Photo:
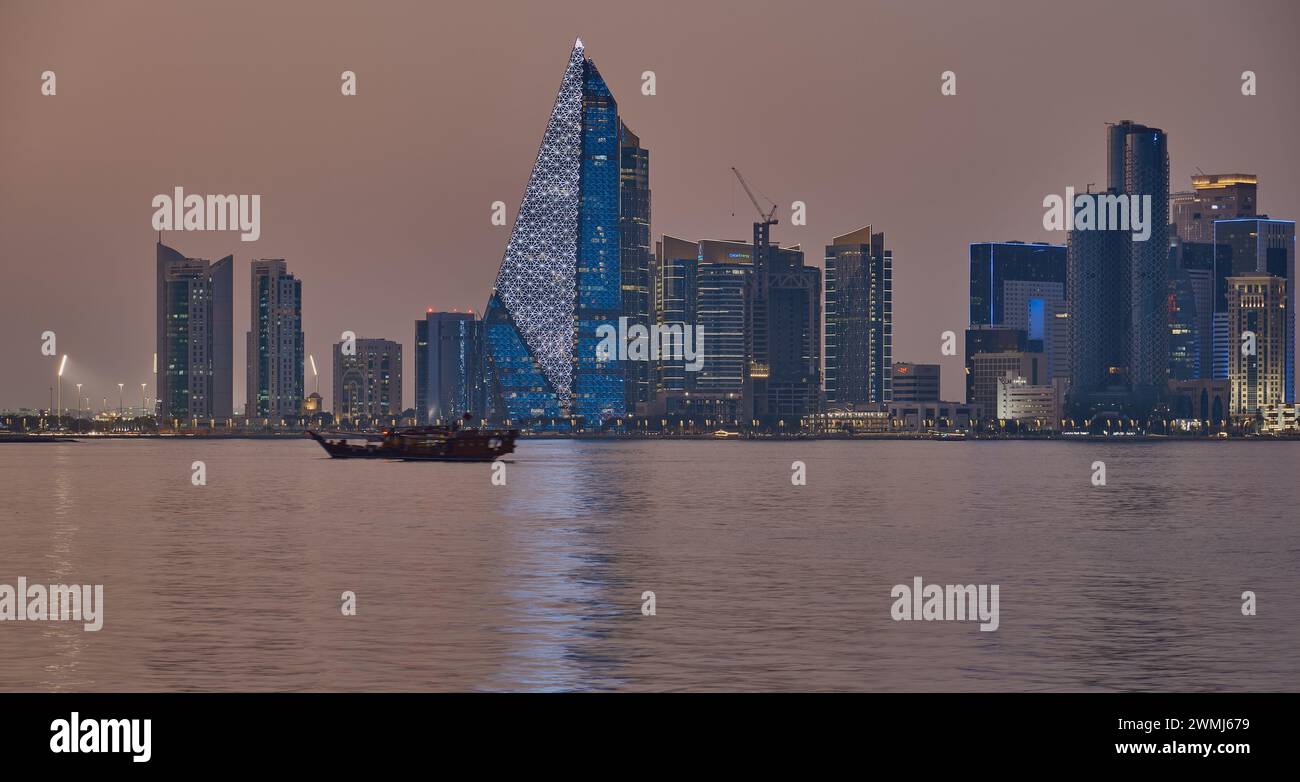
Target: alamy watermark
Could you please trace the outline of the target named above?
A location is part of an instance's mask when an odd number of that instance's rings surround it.
[[[25,577],[18,577],[16,587],[6,584],[0,584],[0,621],[81,621],[85,631],[92,632],[99,631],[103,627],[104,611],[103,585],[74,585],[56,584],[52,585],[34,584],[29,585]]]
[[[924,584],[920,576],[913,578],[913,585],[897,584],[891,589],[891,597],[896,598],[891,609],[891,615],[894,621],[980,621],[979,630],[986,632],[996,631],[999,626],[999,585],[950,585]]]
[[[702,368],[704,359],[704,330],[702,326],[676,324],[628,325],[629,317],[619,317],[617,328],[611,324],[602,324],[595,331],[600,341],[596,347],[596,356],[599,360],[640,361],[678,360],[687,362],[684,370],[697,373]]]
[[[152,205],[156,210],[152,219],[152,225],[155,231],[216,231],[239,230],[241,241],[256,241],[260,236],[260,195],[185,195],[182,187],[176,186],[173,195],[159,194],[152,199]]]
[[[1044,198],[1042,206],[1046,209],[1042,223],[1045,230],[1052,231],[1092,230],[1103,231],[1131,231],[1133,240],[1146,241],[1151,236],[1152,220],[1152,198],[1150,194],[1094,193],[1076,194],[1073,187],[1067,187],[1064,198],[1055,194],[1050,194]]]
[[[151,758],[151,719],[99,719],[81,718],[79,712],[73,711],[68,720],[60,719],[53,720],[50,726],[52,734],[49,745],[52,753],[127,753],[133,755],[133,762],[148,762]]]

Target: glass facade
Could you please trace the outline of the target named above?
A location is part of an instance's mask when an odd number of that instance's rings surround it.
[[[572,51],[484,318],[492,417],[518,423],[580,415],[588,427],[625,414],[624,369],[616,356],[598,356],[598,329],[605,324],[616,327],[623,310],[620,209],[622,152],[617,104],[593,62],[585,58],[580,40]]]
[[[301,315],[302,294],[300,281],[287,272],[287,263],[282,259],[253,260],[251,267],[250,319],[254,329],[247,334],[246,414],[253,418],[289,418],[300,414],[304,398],[305,351]]]
[[[1006,291],[1008,282],[1034,282],[1058,284],[1063,292],[1066,281],[1066,247],[1062,245],[1012,242],[999,243],[988,242],[971,244],[969,250],[970,278],[970,325],[1009,325],[1021,328],[1025,312],[1009,312]]]
[[[838,404],[883,404],[891,400],[892,364],[892,251],[885,250],[883,233],[872,233],[869,227],[835,239],[825,252],[825,379],[827,402]]]
[[[623,304],[622,287],[620,205],[621,155],[617,104],[593,63],[587,59],[584,63],[579,225],[577,264],[576,344],[574,358],[572,415],[581,417],[587,427],[625,414],[623,367],[617,355],[603,356],[598,354],[599,338],[596,333],[601,326],[617,327]]]
[[[653,321],[651,295],[651,196],[649,186],[649,152],[641,146],[639,138],[629,129],[620,123],[621,151],[621,250],[623,314],[630,324],[650,325]],[[636,404],[649,402],[653,397],[653,363],[646,361],[629,361],[624,364],[625,403],[629,413],[634,412]]]
[[[485,417],[485,403],[482,365],[484,324],[473,313],[445,312],[427,312],[425,319],[416,322],[416,416],[423,423],[434,424],[458,421],[468,413],[475,420]]]
[[[745,366],[747,358],[745,325],[748,294],[753,268],[750,264],[699,263],[695,271],[697,328],[703,329],[703,362],[694,380],[694,388],[699,391],[740,394],[743,390],[745,381]]]
[[[1214,317],[1217,329],[1214,347],[1215,378],[1227,379],[1232,341],[1227,323],[1228,297],[1228,277],[1259,272],[1283,278],[1286,283],[1286,313],[1284,383],[1285,402],[1295,402],[1295,225],[1294,221],[1271,219],[1260,217],[1214,221],[1213,226],[1214,278],[1215,282]]]
[[[226,419],[233,415],[233,259],[230,255],[216,262],[189,258],[159,242],[156,247],[157,281],[156,341],[158,357],[157,394],[157,413],[163,423]]]
[[[1145,395],[1163,392],[1168,379],[1169,335],[1165,317],[1168,293],[1169,203],[1169,171],[1168,136],[1160,129],[1126,121],[1108,126],[1108,187],[1117,192],[1151,198],[1150,235],[1146,240],[1132,240],[1128,248],[1128,267],[1130,306],[1131,311],[1128,321],[1128,363],[1130,388]]]

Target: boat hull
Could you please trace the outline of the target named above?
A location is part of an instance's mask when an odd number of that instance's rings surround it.
[[[489,462],[513,453],[517,430],[452,430],[430,434],[426,431],[410,430],[416,433],[400,432],[387,435],[380,442],[361,445],[350,443],[343,439],[332,441],[315,432],[307,432],[333,459],[378,459],[410,461],[473,462]]]

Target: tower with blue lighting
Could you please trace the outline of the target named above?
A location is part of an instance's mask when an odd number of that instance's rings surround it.
[[[587,59],[580,39],[572,50],[485,314],[488,389],[494,418],[519,423],[579,419],[589,428],[626,415],[624,369],[617,355],[598,353],[600,326],[616,327],[623,312],[620,212],[620,123],[617,103],[593,62]]]

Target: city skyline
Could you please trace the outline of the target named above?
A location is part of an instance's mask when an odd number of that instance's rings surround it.
[[[988,134],[1018,113],[1013,99],[1038,77],[997,71],[997,58],[970,50],[944,67],[916,55],[891,80],[865,79],[860,86],[875,86],[876,109],[895,108],[920,140],[905,144],[887,125],[871,126],[866,145],[803,121],[795,134],[785,120],[683,128],[679,120],[705,109],[701,89],[746,66],[723,54],[707,63],[683,53],[667,58],[632,45],[611,26],[586,19],[534,20],[545,33],[520,38],[524,62],[494,63],[498,107],[481,120],[496,129],[502,150],[478,176],[451,176],[442,188],[428,185],[466,145],[414,143],[415,134],[382,122],[414,101],[437,104],[456,74],[413,62],[398,68],[371,51],[357,63],[293,63],[294,79],[320,78],[320,95],[301,101],[314,117],[334,117],[354,144],[401,138],[403,175],[386,165],[337,182],[308,175],[291,191],[266,187],[287,171],[351,156],[322,149],[297,150],[286,164],[231,159],[228,146],[253,152],[267,140],[224,124],[222,133],[187,128],[187,144],[146,132],[154,157],[138,147],[115,155],[82,151],[106,173],[92,178],[59,162],[60,134],[48,135],[50,112],[103,111],[106,94],[83,65],[62,67],[58,96],[41,97],[36,73],[25,83],[13,50],[30,59],[32,42],[16,39],[29,12],[7,10],[4,101],[18,108],[0,120],[0,162],[16,175],[0,182],[0,238],[6,258],[31,257],[33,270],[10,264],[0,319],[8,335],[0,408],[43,407],[54,372],[38,349],[41,331],[57,331],[60,354],[71,354],[67,380],[86,383],[86,395],[96,400],[118,383],[152,382],[152,292],[148,283],[149,198],[181,184],[190,192],[262,192],[265,227],[260,241],[243,245],[235,234],[167,233],[163,240],[187,257],[233,257],[238,273],[254,258],[285,258],[311,291],[302,316],[308,352],[320,363],[342,331],[396,340],[413,356],[410,319],[424,310],[481,310],[510,228],[490,225],[491,201],[504,200],[512,223],[523,182],[553,92],[558,55],[580,32],[622,103],[619,110],[653,154],[654,216],[650,235],[748,237],[754,214],[727,169],[735,164],[782,207],[773,239],[808,250],[806,263],[821,266],[819,247],[868,221],[886,232],[896,259],[894,361],[942,364],[944,399],[961,399],[961,357],[940,356],[939,334],[965,330],[967,247],[974,242],[1065,241],[1040,227],[1042,195],[1096,181],[1105,170],[1100,124],[1128,117],[1170,132],[1171,189],[1185,190],[1194,171],[1252,171],[1260,177],[1259,213],[1291,220],[1299,211],[1297,158],[1281,145],[1284,128],[1296,126],[1295,107],[1281,101],[1296,55],[1260,44],[1241,67],[1183,61],[1183,72],[1167,73],[1145,54],[1120,48],[1163,76],[1169,90],[1219,91],[1231,105],[1209,122],[1186,111],[1196,101],[1142,93],[1118,77],[1126,69],[1094,68],[1105,95],[1072,96],[1067,121],[1032,113],[1033,128],[1052,143],[1026,137],[1014,145]],[[112,112],[89,143],[117,143],[146,116],[142,109],[173,76],[163,72],[115,95]],[[198,78],[238,113],[279,77],[204,71],[201,58],[178,57],[176,70]],[[52,231],[43,202],[56,186],[85,192],[100,202],[77,232]],[[1155,37],[1180,47],[1212,42],[1211,23],[1242,30],[1256,22],[1211,12],[1206,19],[1167,18]],[[796,97],[780,70],[785,53],[747,79],[777,79],[773,105]],[[357,70],[360,108],[336,104],[338,71]],[[791,53],[786,67],[802,71],[800,83],[834,81],[831,73]],[[764,86],[739,79],[722,97],[742,105]],[[1248,66],[1261,73],[1260,95],[1240,96],[1238,74]],[[958,96],[940,97],[938,74],[948,66],[958,74]],[[243,280],[235,281],[235,332],[247,330]],[[808,226],[790,226],[788,206],[795,199],[808,203]],[[920,23],[910,10],[891,9],[884,20],[906,29]],[[967,126],[961,135],[931,138],[934,122]],[[655,70],[657,95],[641,95],[640,75]],[[974,109],[991,99],[1003,113],[1001,123]],[[160,22],[178,23],[201,12],[168,11]],[[1057,9],[1086,32],[1099,22]],[[242,410],[244,385],[235,377],[233,407]],[[273,13],[261,14],[268,32],[286,22]],[[1262,24],[1251,40],[1268,41],[1277,31]],[[246,366],[242,340],[236,340],[233,366]],[[415,399],[414,378],[408,376],[402,398]],[[891,155],[915,167],[892,170]],[[357,170],[380,162],[363,154]],[[1125,11],[1140,18],[1156,12],[1145,8]],[[314,24],[342,24],[327,13]],[[343,193],[368,192],[365,204]],[[488,161],[477,151],[469,156],[476,166]],[[948,166],[917,166],[922,157]],[[190,144],[207,144],[197,159]],[[831,159],[810,153],[821,146]]]

